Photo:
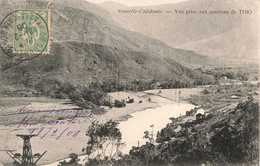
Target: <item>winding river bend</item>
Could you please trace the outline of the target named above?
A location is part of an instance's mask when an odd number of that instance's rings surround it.
[[[185,115],[186,111],[194,108],[195,106],[191,104],[185,103],[176,103],[174,104],[170,104],[159,107],[152,109],[147,109],[143,111],[137,112],[129,115],[133,116],[126,121],[120,122],[119,127],[120,130],[122,134],[122,140],[125,144],[125,146],[122,150],[122,152],[126,154],[131,150],[132,146],[138,146],[138,140],[139,142],[139,146],[144,145],[147,140],[143,138],[145,130],[152,132],[153,130],[153,138],[156,139],[156,135],[158,131],[159,131],[163,128],[169,123],[171,122],[170,117],[174,117],[175,118],[182,115]],[[150,126],[153,125],[153,127]]]
[[[118,126],[122,134],[122,140],[126,145],[121,149],[124,154],[128,153],[132,146],[138,146],[138,140],[139,142],[139,146],[143,145],[147,140],[143,139],[144,133],[146,130],[151,131],[153,128],[154,138],[156,140],[156,134],[170,122],[170,117],[177,117],[185,114],[187,110],[194,108],[195,106],[186,102],[188,97],[202,91],[203,88],[186,88],[182,89],[171,89],[151,90],[140,92],[117,92],[108,95],[112,96],[112,100],[119,100],[130,97],[130,98],[134,98],[135,103],[128,104],[122,108],[115,108],[109,109],[107,113],[95,116],[95,119],[103,123],[104,123],[111,119],[120,121]],[[60,161],[69,160],[68,155],[71,153],[83,154],[81,150],[85,147],[89,137],[85,136],[85,132],[91,123],[87,123],[83,125],[72,125],[68,126],[64,125],[56,126],[58,130],[63,131],[65,128],[69,127],[71,131],[83,131],[78,136],[72,139],[66,135],[57,140],[48,133],[42,140],[41,137],[46,133],[40,134],[40,137],[35,137],[31,140],[34,152],[42,152],[46,150],[48,151],[44,157],[39,161],[39,165],[57,166]],[[0,136],[2,140],[6,140],[9,144],[2,143],[4,149],[13,149],[21,153],[22,145],[22,141],[15,135],[17,134],[26,133],[32,127],[22,128],[12,128],[8,126],[0,125],[1,132]],[[56,110],[60,107],[68,106],[63,104],[63,100],[54,101],[45,103],[34,101],[32,103],[32,109],[39,109],[43,111],[52,109],[49,108],[55,106]],[[13,163],[12,159],[4,151],[0,151],[0,156],[4,156],[4,158],[0,158],[0,163]],[[10,107],[10,112],[15,112],[24,105],[14,107]],[[86,156],[83,155],[79,157],[81,159],[80,163],[84,165]],[[17,118],[15,115],[6,115],[6,119]],[[41,126],[33,126],[33,128],[41,129]],[[127,115],[132,116],[127,119]],[[78,119],[84,119],[84,116]],[[155,126],[152,128],[149,126],[151,125]],[[38,116],[35,112],[34,116]],[[23,117],[19,118],[22,120]]]
[[[121,149],[122,153],[127,154],[128,154],[132,147],[133,146],[138,146],[138,140],[139,142],[139,146],[144,145],[146,141],[148,141],[143,138],[145,130],[151,131],[151,127],[149,126],[153,125],[154,127],[153,126],[154,139],[156,139],[156,135],[158,131],[159,131],[163,128],[169,123],[171,122],[170,117],[178,117],[182,115],[185,115],[186,111],[195,108],[195,105],[190,104],[186,103],[172,103],[171,101],[171,104],[162,105],[162,106],[155,108],[148,109],[130,114],[132,116],[128,120],[120,122],[119,126],[118,126],[122,134],[122,140],[125,144],[125,146]],[[80,164],[84,164],[86,156],[80,156]],[[60,162],[59,161],[54,163],[46,165],[44,166],[56,166]],[[65,160],[69,161],[70,159],[69,158],[65,159]],[[165,101],[167,100],[166,98]]]

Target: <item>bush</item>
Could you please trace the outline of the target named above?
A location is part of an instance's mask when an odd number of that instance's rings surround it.
[[[84,100],[79,92],[75,91],[73,91],[68,94],[70,100],[74,103],[78,103],[84,101]]]
[[[93,108],[91,112],[95,115],[102,115],[106,113],[107,111],[103,108],[94,108],[94,110]]]
[[[82,108],[89,109],[94,108],[98,106],[100,106],[104,103],[107,104],[109,103],[105,102],[104,98],[106,94],[104,92],[96,90],[92,90],[87,88],[83,88],[83,90],[79,92],[80,91],[75,90],[71,90],[68,94],[70,100],[78,106]],[[112,104],[108,105],[111,106],[111,105]]]
[[[103,106],[107,106],[111,108],[113,107],[113,103],[112,102],[108,100],[104,100],[103,102]]]
[[[191,130],[191,132],[198,132],[196,131],[198,130],[193,127]]]
[[[204,94],[209,94],[209,91],[206,89],[205,89],[201,92]]]
[[[73,87],[73,86],[68,83],[65,83],[58,80],[52,79],[44,79],[33,86],[35,87],[35,88],[41,95],[46,96],[53,98],[63,99],[68,97],[68,91],[74,88]]]
[[[103,91],[96,90],[85,88],[84,88],[81,93],[82,96],[84,100],[89,101],[95,104],[100,106],[101,104],[102,106],[102,101],[104,100],[105,94]]]
[[[215,116],[211,113],[209,114],[205,117],[205,121],[206,120],[213,118]]]
[[[115,107],[120,108],[121,107],[125,107],[126,105],[123,101],[115,100],[115,104],[114,102]]]
[[[133,100],[132,98],[128,100],[127,103],[134,103],[134,98]]]
[[[70,153],[72,154],[69,154],[69,157],[72,159],[68,162],[65,161],[65,160],[61,162],[59,162],[58,166],[72,166],[70,165],[76,166],[80,166],[82,165],[78,164],[79,158],[78,160],[78,155],[74,153]]]
[[[186,116],[194,116],[196,114],[197,110],[196,108],[194,109],[189,110],[191,111],[186,111]]]
[[[76,101],[75,104],[80,107],[86,109],[91,109],[96,107],[93,103],[84,101]]]

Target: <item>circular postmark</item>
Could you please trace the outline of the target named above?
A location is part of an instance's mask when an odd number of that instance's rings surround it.
[[[0,24],[0,46],[4,53],[10,57],[15,60],[28,60],[36,57],[41,54],[49,53],[49,10],[15,10],[4,18]]]

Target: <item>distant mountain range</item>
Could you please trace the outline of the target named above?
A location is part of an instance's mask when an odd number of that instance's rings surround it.
[[[139,80],[150,81],[155,78],[162,79],[186,80],[190,82],[207,77],[198,71],[193,71],[187,67],[201,66],[207,62],[213,64],[213,60],[205,56],[200,55],[193,52],[180,49],[173,48],[161,41],[151,38],[139,33],[126,30],[119,26],[113,20],[109,13],[100,7],[82,0],[63,0],[55,1],[35,0],[31,1],[23,0],[17,1],[3,0],[1,6],[1,20],[14,9],[51,9],[51,50],[50,55],[41,55],[31,60],[25,61],[17,65],[13,63],[12,59],[10,58],[1,51],[0,55],[1,71],[1,85],[34,85],[40,82],[44,79],[53,79],[62,82],[69,82],[75,84],[86,84],[97,80],[100,81],[119,78],[125,81]]]
[[[148,36],[162,41],[175,48],[180,48],[194,51],[197,53],[220,59],[224,59],[223,61],[238,59],[242,62],[248,62],[246,61],[257,62],[258,54],[257,55],[258,45],[257,37],[258,32],[257,7],[259,2],[254,0],[190,0],[179,3],[150,6],[130,7],[114,2],[106,2],[99,5],[107,10],[112,16],[113,20],[126,29],[142,33]],[[118,12],[118,9],[128,10],[135,9],[151,9],[164,11],[164,14],[148,14],[122,13]],[[229,11],[229,14],[176,14],[174,10],[191,10],[199,12],[200,11]],[[239,14],[239,10],[246,10],[252,10],[252,14],[245,15]],[[236,10],[237,14],[230,14],[232,10]],[[165,13],[165,11],[172,11],[172,13]]]

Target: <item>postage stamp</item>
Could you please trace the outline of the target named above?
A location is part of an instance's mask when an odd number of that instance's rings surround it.
[[[49,53],[50,47],[49,39],[50,23],[50,11],[48,10],[14,10],[14,22],[13,27],[14,25],[13,31],[14,29],[13,44],[13,49],[14,53],[25,53],[29,54],[42,53]]]

